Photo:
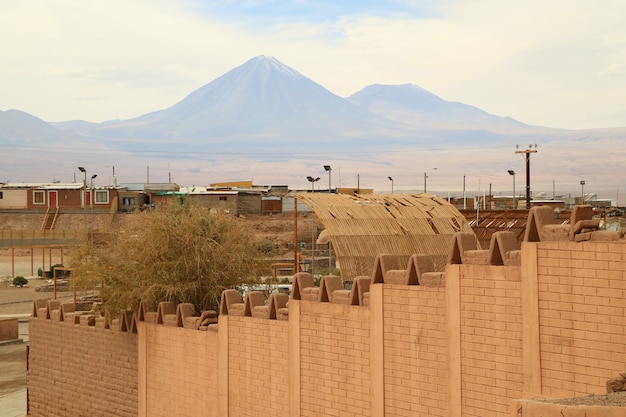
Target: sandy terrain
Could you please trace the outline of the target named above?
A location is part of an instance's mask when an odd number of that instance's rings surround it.
[[[8,417],[21,417],[26,415],[27,406],[26,399],[26,343],[13,343],[15,344],[0,345],[0,362],[2,370],[0,374],[0,415]]]
[[[42,254],[42,249],[38,248],[33,249],[33,253],[31,255],[31,249],[27,248],[17,248],[13,251],[8,248],[0,248],[0,279],[4,277],[21,276],[29,277],[38,275],[38,269],[49,270],[51,265],[60,264],[67,261],[67,249],[65,250],[62,263],[60,249],[54,249],[51,253],[47,250]],[[50,259],[50,253],[52,256]]]

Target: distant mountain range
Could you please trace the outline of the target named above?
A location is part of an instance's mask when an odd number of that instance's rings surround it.
[[[66,141],[69,139],[76,140],[81,139],[81,136],[71,130],[54,127],[50,124],[40,119],[22,111],[16,110],[8,110],[6,111],[0,111],[0,143],[5,144],[43,144],[51,142]]]
[[[413,84],[395,85],[384,85],[376,84],[367,87],[349,97],[347,100],[373,113],[391,120],[405,124],[410,129],[418,129],[422,128],[447,130],[454,129],[476,129],[510,133],[516,131],[524,132],[537,129],[508,117],[501,117],[489,114],[475,107],[460,103],[446,101],[435,95]]]
[[[529,133],[538,130],[511,119],[491,115],[474,107],[459,103],[448,102],[414,85],[387,86],[375,85],[366,88],[346,99],[338,96],[272,57],[260,56],[252,59],[192,93],[172,107],[146,114],[137,118],[98,124],[88,124],[77,121],[53,124],[56,126],[74,130],[90,138],[114,140],[117,146],[124,149],[135,150],[145,147],[169,147],[175,140],[177,148],[209,149],[217,145],[221,147],[283,147],[287,144],[307,148],[306,144],[315,141],[315,149],[325,142],[337,146],[350,147],[363,141],[384,143],[442,139],[451,135],[440,131],[453,131],[461,141],[465,136],[460,130],[479,130],[484,132]]]
[[[326,142],[338,147],[342,142],[349,145],[362,140],[425,140],[449,137],[452,131],[462,139],[464,130],[498,133],[534,133],[541,129],[507,118],[489,114],[473,106],[446,101],[415,85],[371,85],[347,98],[341,98],[272,57],[260,56],[252,59],[190,94],[172,107],[143,115],[133,119],[94,123],[78,120],[48,124],[25,113],[13,110],[0,113],[0,138],[14,140],[26,136],[48,141],[58,138],[67,138],[71,131],[91,140],[106,140],[116,148],[141,150],[147,145],[152,147],[167,146],[175,141],[178,147],[208,148],[216,144],[231,146],[247,145],[256,146],[278,145],[315,140],[317,147]]]
[[[51,154],[60,153],[59,147],[67,150],[58,163],[60,167],[65,159],[127,160],[126,166],[136,172],[149,154],[152,160],[183,165],[184,177],[212,175],[206,181],[258,177],[260,171],[272,178],[281,178],[294,164],[309,165],[322,154],[347,166],[354,163],[373,164],[369,169],[381,169],[382,178],[395,169],[406,169],[412,164],[405,160],[403,167],[393,168],[403,150],[507,147],[511,149],[517,144],[542,143],[590,139],[588,133],[531,126],[507,117],[496,116],[469,105],[447,101],[415,85],[371,85],[347,98],[340,97],[272,57],[258,56],[198,89],[173,106],[131,119],[94,123],[76,120],[50,124],[18,110],[0,111],[0,149],[19,151],[20,145],[33,158],[35,153],[29,146],[48,149]],[[626,128],[595,134],[604,139],[623,135]],[[0,177],[19,172],[19,161],[12,161],[13,168],[0,169]],[[438,165],[454,167],[454,155],[450,152]],[[143,158],[141,162],[130,162],[128,158]],[[485,152],[480,152],[485,163],[489,160]],[[400,154],[385,156],[391,149]],[[280,165],[280,172],[270,172]]]

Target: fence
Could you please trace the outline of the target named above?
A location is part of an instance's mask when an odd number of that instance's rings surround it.
[[[50,230],[0,230],[0,246],[25,246],[57,242],[80,241],[85,240],[85,231],[81,230],[57,230],[54,229]]]

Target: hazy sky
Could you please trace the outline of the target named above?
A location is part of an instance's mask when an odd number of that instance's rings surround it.
[[[514,1],[502,0],[306,1],[115,0],[105,1],[59,0],[4,0],[0,2],[0,110],[20,109],[48,121],[128,119],[173,105],[187,95],[256,55],[271,55],[340,96],[348,96],[368,85],[413,83],[445,99],[470,104],[497,115],[509,116],[529,124],[567,128],[584,128],[626,126],[626,3],[622,0],[538,0]]]

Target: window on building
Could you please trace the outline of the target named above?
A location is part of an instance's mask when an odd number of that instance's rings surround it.
[[[135,201],[135,197],[123,197],[122,200],[122,205],[130,205],[134,206],[136,204]]]
[[[33,204],[45,204],[45,192],[43,191],[34,191],[33,194]]]
[[[4,192],[0,191],[0,199],[3,199],[3,193]]]
[[[220,196],[219,199],[221,201],[227,201],[227,197],[225,196]]]
[[[109,195],[108,190],[96,190],[95,193],[95,203],[98,204],[108,204],[109,202]]]

